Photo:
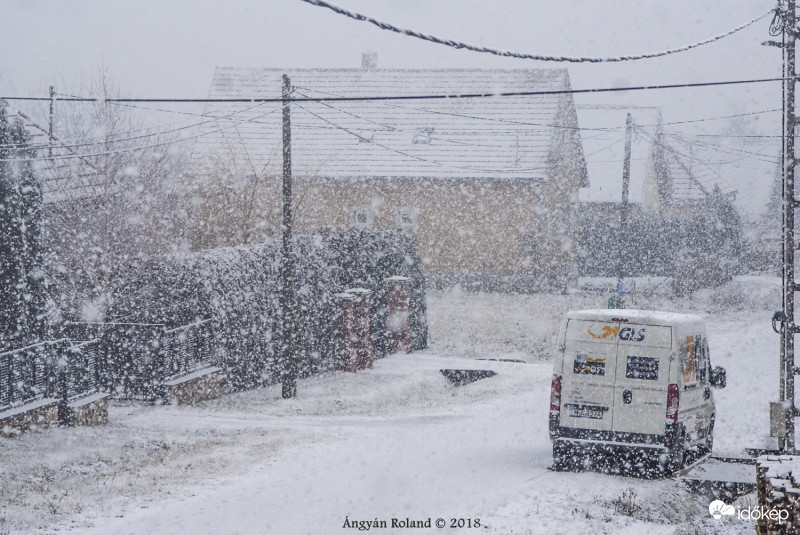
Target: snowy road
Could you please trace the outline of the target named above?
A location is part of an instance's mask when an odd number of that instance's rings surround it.
[[[123,518],[97,519],[95,529],[79,528],[81,533],[137,533],[146,534],[203,533],[330,533],[340,530],[346,521],[385,520],[390,527],[392,519],[433,520],[444,518],[449,525],[451,518],[479,519],[482,511],[490,510],[512,498],[527,480],[549,476],[550,445],[546,438],[546,422],[539,417],[546,401],[551,370],[548,364],[478,363],[478,367],[494,368],[511,388],[504,397],[448,408],[433,407],[423,412],[392,416],[301,417],[284,423],[285,418],[265,418],[261,425],[294,428],[300,438],[305,427],[323,425],[325,440],[291,447],[234,480],[185,500],[161,502],[126,514]],[[444,366],[475,367],[476,362],[434,356],[395,356],[378,362],[371,375],[407,375],[411,371],[432,376],[443,390],[451,389],[437,371]]]
[[[360,388],[373,390],[367,401],[343,396],[331,414],[305,414],[319,411],[319,398],[342,383],[339,373],[315,380],[288,411],[282,400],[272,399],[267,414],[175,408],[153,408],[150,416],[190,430],[207,427],[226,427],[284,435],[283,447],[232,476],[216,479],[211,486],[191,489],[191,494],[145,504],[83,522],[67,533],[93,534],[243,534],[252,533],[301,534],[335,533],[358,521],[385,521],[389,533],[404,533],[403,528],[392,529],[392,521],[431,521],[431,528],[414,529],[414,533],[474,533],[476,529],[452,529],[451,522],[462,519],[480,523],[480,533],[573,533],[576,525],[596,533],[599,527],[609,533],[674,533],[674,525],[702,515],[705,504],[683,490],[672,480],[644,480],[591,473],[567,474],[548,471],[551,456],[546,417],[551,369],[549,363],[509,363],[450,358],[429,354],[397,355],[378,361],[372,371],[359,372]],[[438,371],[444,367],[493,369],[499,375],[464,387],[451,387]],[[628,492],[641,502],[628,516],[614,513]],[[438,518],[446,522],[444,530],[434,527]],[[245,431],[242,440],[255,440]]]
[[[0,443],[0,533],[23,534],[232,534],[236,533],[323,534],[356,531],[344,522],[387,521],[380,533],[609,534],[753,533],[753,523],[729,518],[715,521],[708,514],[708,499],[696,496],[673,480],[647,480],[594,473],[559,473],[548,471],[552,450],[546,429],[551,363],[543,351],[563,309],[585,307],[589,298],[574,296],[437,295],[431,301],[432,348],[422,353],[394,356],[376,361],[374,369],[353,374],[330,373],[300,381],[297,399],[281,400],[279,385],[232,395],[195,407],[155,406],[116,403],[112,408],[108,427],[55,429]],[[708,322],[713,364],[728,368],[728,388],[715,392],[718,411],[715,451],[723,455],[739,455],[747,446],[768,446],[768,403],[777,387],[776,336],[769,328],[769,304],[757,310],[743,298],[733,307],[694,300],[669,306],[703,314]],[[484,368],[496,371],[497,376],[455,388],[438,372],[442,368]],[[392,518],[432,522],[431,529],[391,529]],[[450,519],[480,519],[481,528],[450,529]],[[528,363],[475,360],[477,358],[524,358]],[[438,518],[445,519],[445,529],[432,527]]]

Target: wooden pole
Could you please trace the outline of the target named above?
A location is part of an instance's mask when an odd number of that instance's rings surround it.
[[[796,289],[794,277],[794,211],[798,205],[795,195],[794,178],[795,159],[794,136],[796,119],[795,114],[795,46],[797,35],[795,9],[795,0],[788,0],[784,30],[786,34],[784,76],[786,83],[784,99],[785,106],[784,169],[783,194],[783,280],[785,325],[782,334],[784,390],[780,399],[786,402],[787,409],[785,413],[786,435],[781,449],[788,453],[795,453],[794,418],[796,414],[794,380],[796,370],[794,358],[794,336],[797,332],[794,315],[794,297]]]
[[[281,324],[282,340],[281,354],[283,367],[282,382],[282,395],[283,399],[293,398],[296,394],[297,369],[294,351],[294,333],[295,329],[294,306],[294,265],[292,253],[292,188],[290,107],[291,89],[289,76],[284,74],[282,78],[283,82],[282,95],[283,119],[283,172],[282,205],[282,256],[281,273],[282,285],[281,308],[282,326]]]
[[[620,222],[620,235],[619,243],[623,244],[619,251],[617,261],[618,267],[617,308],[625,308],[623,287],[625,274],[628,270],[627,262],[629,261],[629,255],[625,252],[629,249],[623,245],[627,243],[628,227],[629,193],[631,149],[631,143],[633,124],[632,116],[629,112],[626,117],[626,123],[624,153],[622,185],[622,196]]]

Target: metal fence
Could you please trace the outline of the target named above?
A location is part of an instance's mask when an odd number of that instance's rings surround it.
[[[59,398],[66,402],[70,402],[87,395],[99,392],[102,388],[105,368],[105,361],[99,350],[99,345],[97,340],[74,344],[69,342],[60,352],[57,382]]]
[[[153,400],[163,397],[165,382],[216,364],[218,360],[212,320],[208,319],[169,329],[165,324],[143,323],[70,323],[65,326],[65,335],[74,340],[96,340],[96,354],[103,364],[98,370],[98,383],[116,399],[132,399]]]
[[[96,344],[92,342],[74,345],[68,339],[52,340],[17,349],[0,353],[0,412],[46,398],[55,399],[62,403],[66,403],[96,392],[100,389],[103,363],[97,352]]]
[[[0,353],[0,411],[48,397],[56,390],[54,385],[56,378],[53,364],[57,358],[53,342],[45,342],[14,350]]]
[[[162,347],[164,354],[164,365],[163,372],[164,380],[180,377],[216,363],[217,359],[216,348],[212,320],[208,319],[164,331],[163,335]]]

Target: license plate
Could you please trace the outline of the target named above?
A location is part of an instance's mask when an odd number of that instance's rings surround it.
[[[568,408],[568,413],[570,417],[582,418],[601,419],[603,418],[604,410],[598,408],[588,407],[573,406]]]

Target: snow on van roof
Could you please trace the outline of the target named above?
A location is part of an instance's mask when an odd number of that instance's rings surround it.
[[[690,324],[699,323],[704,324],[703,319],[698,315],[661,311],[633,309],[590,309],[588,310],[579,310],[567,312],[566,317],[578,319],[591,319],[603,321],[611,321],[616,318],[622,318],[631,323],[644,324]]]

